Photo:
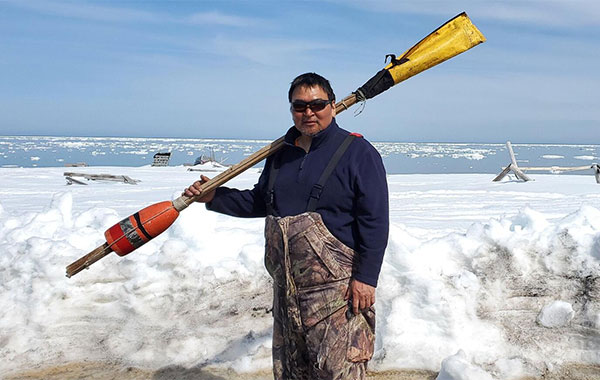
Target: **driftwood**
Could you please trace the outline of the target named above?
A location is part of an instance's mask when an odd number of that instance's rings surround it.
[[[506,167],[502,171],[498,176],[493,179],[493,181],[499,181],[507,175],[511,170],[515,174],[517,178],[527,181],[532,180],[523,173],[526,171],[548,171],[555,173],[584,170],[593,169],[595,174],[596,182],[600,185],[600,166],[596,163],[589,165],[573,167],[562,167],[558,166],[544,167],[519,167],[516,162],[515,156],[512,147],[511,143],[509,140],[506,144],[510,155],[511,163]]]
[[[207,172],[219,172],[223,171],[227,169],[227,167],[217,168],[213,168],[209,169],[199,168],[198,168],[191,167],[187,168],[187,171]]]
[[[570,167],[550,166],[552,167],[518,167],[523,171],[550,171],[554,173],[585,170],[589,169],[594,167],[587,165],[586,166]]]
[[[88,180],[96,181],[99,180],[104,181],[108,181],[121,182],[129,184],[137,184],[140,180],[133,179],[128,176],[122,175],[98,174],[77,173],[71,172],[64,172],[63,174],[67,181],[67,185],[70,185],[74,183],[77,184],[88,185],[85,183],[72,177],[82,177]]]
[[[497,177],[492,180],[495,181],[501,181],[511,170],[515,175],[516,177],[525,181],[530,181],[531,179],[526,175],[523,172],[518,166],[516,160],[512,147],[511,142],[508,140],[506,144],[510,155],[511,162]]]
[[[77,184],[82,185],[87,185],[87,183],[81,181],[74,178],[70,176],[65,176],[66,182],[67,180],[67,185]]]

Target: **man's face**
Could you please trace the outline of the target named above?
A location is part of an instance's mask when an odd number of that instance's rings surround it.
[[[319,111],[312,110],[309,106],[304,111],[300,112],[291,107],[291,111],[294,124],[297,130],[304,135],[309,136],[313,136],[322,130],[328,127],[335,115],[335,105],[332,102],[323,109]],[[291,99],[292,104],[297,101],[309,102],[315,100],[328,100],[327,93],[319,86],[310,87],[306,86],[300,86],[293,91]]]

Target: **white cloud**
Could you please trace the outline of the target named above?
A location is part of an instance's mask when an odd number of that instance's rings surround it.
[[[527,23],[532,23],[537,25],[558,26],[571,27],[569,26],[596,25],[600,25],[600,10],[599,3],[583,0],[561,1],[540,1],[533,0],[527,1],[495,2],[487,6],[480,4],[476,5],[472,10],[482,17],[512,22]]]
[[[243,27],[264,24],[264,22],[253,18],[232,15],[217,11],[199,12],[188,16],[176,17],[172,15],[129,8],[111,6],[99,5],[87,2],[72,2],[49,0],[45,1],[37,0],[2,0],[4,4],[8,4],[27,10],[44,14],[56,15],[65,17],[108,22],[134,22],[157,23],[165,22],[168,23],[185,23],[203,25],[216,25],[238,27]]]
[[[536,25],[559,26],[566,27],[588,25],[600,25],[600,3],[596,0],[530,0],[500,1],[475,1],[471,0],[453,1],[432,0],[412,1],[382,0],[328,0],[334,2],[352,6],[369,11],[451,16],[466,11],[469,15],[484,18],[519,23],[531,23]]]
[[[293,40],[288,39],[272,38],[238,39],[233,39],[221,36],[217,36],[213,41],[215,47],[221,54],[245,58],[253,62],[268,65],[272,65],[276,62],[282,64],[302,57],[308,59],[308,53],[325,49],[332,49],[333,45],[311,41]]]
[[[57,15],[66,17],[100,21],[117,22],[153,22],[162,21],[162,17],[154,13],[138,10],[116,7],[101,6],[89,3],[75,2],[26,0],[4,0],[3,4],[10,4],[17,7],[40,13],[47,14]]]
[[[250,18],[226,14],[216,11],[212,11],[208,12],[203,12],[195,13],[188,17],[187,21],[194,24],[211,25],[218,25],[238,27],[243,27],[250,26],[258,24],[257,20]]]

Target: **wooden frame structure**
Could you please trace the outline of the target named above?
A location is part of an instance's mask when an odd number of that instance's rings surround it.
[[[87,185],[87,183],[72,177],[82,177],[87,180],[98,181],[96,180],[104,181],[108,181],[121,182],[134,185],[141,181],[140,180],[132,179],[131,177],[123,175],[97,174],[78,173],[72,172],[64,172],[63,175],[64,175],[68,185],[74,184]]]
[[[545,167],[519,167],[517,164],[511,142],[507,141],[506,145],[511,159],[511,163],[503,169],[501,173],[492,180],[495,182],[502,180],[511,170],[519,180],[528,181],[533,180],[524,173],[526,171],[549,171],[553,173],[558,173],[570,171],[577,171],[590,169],[594,169],[595,178],[597,183],[600,184],[600,165],[596,163],[590,165],[574,167],[561,167],[557,166]]]

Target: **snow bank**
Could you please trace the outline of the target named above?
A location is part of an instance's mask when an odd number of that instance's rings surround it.
[[[470,355],[472,364],[504,378],[515,375],[512,366],[506,367],[507,358],[519,358],[519,375],[540,373],[549,363],[557,365],[566,362],[600,362],[597,320],[600,315],[600,211],[592,207],[585,207],[555,223],[549,222],[543,214],[527,208],[515,216],[472,225],[465,234],[452,234],[436,239],[418,239],[411,235],[400,225],[393,226],[378,293],[379,319],[378,354],[375,361],[381,369],[414,367],[438,370],[443,358],[453,357],[444,373],[443,379],[482,379],[482,376],[465,377],[465,371],[455,371],[466,358],[463,354],[454,359],[453,353],[462,350]],[[548,331],[539,327],[563,327],[573,323],[572,328]],[[570,302],[557,301],[553,299],[564,299]],[[452,373],[463,373],[460,378]]]
[[[85,360],[105,360],[149,368],[210,364],[229,367],[241,372],[270,368],[270,281],[263,267],[263,221],[259,219],[235,219],[206,211],[200,204],[189,207],[168,231],[123,259],[113,254],[69,280],[63,276],[66,265],[104,242],[103,232],[126,215],[105,205],[134,197],[141,188],[122,184],[108,201],[81,209],[79,188],[54,192],[43,210],[31,212],[0,204],[0,335],[0,374],[30,365]],[[589,206],[578,207],[567,215],[556,216],[550,203],[564,200],[556,194],[543,212],[522,206],[514,215],[497,214],[489,220],[490,209],[475,209],[480,218],[466,229],[443,234],[403,223],[402,216],[392,216],[390,240],[377,293],[377,344],[372,369],[420,368],[440,371],[439,380],[507,379],[536,374],[568,362],[600,364],[600,209]],[[472,206],[485,201],[493,193],[481,191],[460,195]],[[401,189],[391,176],[391,199],[401,199],[404,192],[414,194],[414,188]],[[454,176],[455,181],[442,184],[445,188],[464,186]],[[424,199],[410,207],[426,207],[430,199]],[[448,201],[438,194],[438,210]],[[466,222],[455,215],[456,223]]]
[[[68,193],[58,194],[46,210],[37,214],[31,213],[3,218],[0,233],[0,281],[3,290],[0,294],[0,337],[0,353],[6,368],[33,362],[110,359],[150,367],[178,364],[190,365],[223,355],[235,337],[230,335],[232,328],[213,324],[220,313],[227,313],[239,319],[237,323],[247,335],[255,328],[262,328],[258,335],[247,339],[237,351],[250,355],[262,346],[269,348],[268,316],[264,310],[258,323],[253,324],[252,316],[243,315],[234,306],[243,302],[232,297],[256,297],[270,286],[262,268],[262,233],[260,221],[251,221],[241,228],[216,221],[219,216],[194,206],[164,235],[150,242],[130,256],[120,259],[114,254],[94,265],[91,269],[69,280],[64,277],[65,265],[104,242],[102,232],[122,218],[112,209],[94,208],[78,214],[71,213],[72,195]],[[229,355],[227,360],[233,364],[240,354]],[[224,298],[236,300],[231,306]]]

